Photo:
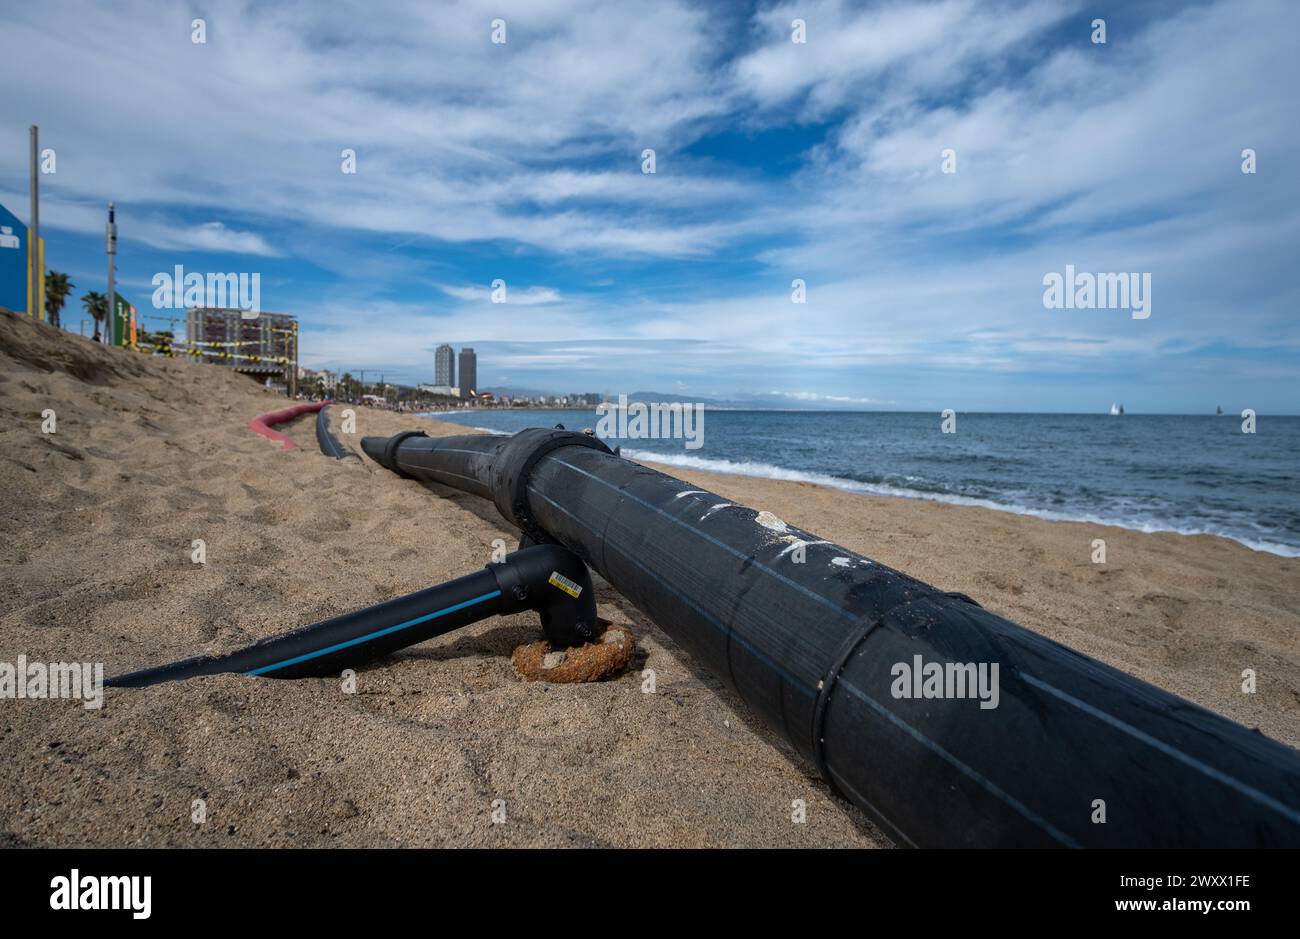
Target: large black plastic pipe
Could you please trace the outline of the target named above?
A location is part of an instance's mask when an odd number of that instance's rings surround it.
[[[576,434],[535,430],[511,438],[398,436],[362,440],[365,453],[397,472],[492,498],[507,517],[535,537],[552,539],[580,556],[711,671],[719,675],[838,789],[900,844],[916,846],[1300,846],[1300,756],[1286,746],[1042,637],[978,606],[757,511],[609,453],[600,443]],[[997,699],[927,697],[924,683],[907,679],[933,665],[997,666]]]

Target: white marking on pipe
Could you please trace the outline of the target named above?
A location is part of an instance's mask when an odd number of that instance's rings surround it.
[[[679,499],[691,495],[706,495],[710,494],[701,490],[687,490],[689,491],[684,491],[674,496],[674,499]]]
[[[774,531],[783,532],[787,530],[788,526],[780,518],[765,510],[757,513],[755,521],[762,526]]]
[[[731,503],[720,503],[710,508],[700,519],[702,521],[706,519],[714,513],[722,509],[733,506]]]
[[[792,536],[788,536],[789,545],[779,553],[778,558],[782,557],[791,552],[802,547],[820,544],[831,544],[832,542],[823,540],[811,541],[805,541]]]

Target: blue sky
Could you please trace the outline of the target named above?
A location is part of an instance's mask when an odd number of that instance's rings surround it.
[[[26,219],[27,125],[38,122],[58,170],[42,178],[48,261],[85,289],[104,290],[103,207],[119,204],[121,292],[147,309],[153,274],[174,269],[260,273],[262,308],[300,316],[304,364],[427,382],[441,341],[478,349],[480,383],[555,390],[770,396],[774,402],[909,409],[1099,411],[1120,400],[1131,412],[1300,411],[1300,347],[1294,253],[1300,242],[1300,136],[1294,119],[1300,6],[1286,1],[1095,3],[951,0],[852,4],[821,0],[770,5],[425,3],[67,4],[52,1],[0,10],[0,201]],[[1045,310],[1042,277],[1069,264],[1081,271],[1151,273],[1152,317],[1136,321],[1124,310]],[[190,42],[193,17],[206,18],[207,44]],[[1090,42],[1093,18],[1106,18],[1107,44]],[[1259,172],[1241,173],[1242,149],[1257,151]],[[505,18],[507,43],[491,43],[491,20]],[[505,280],[508,303],[490,303],[489,284]],[[357,173],[340,172],[342,149],[356,150]],[[957,173],[940,172],[943,149],[957,151]],[[807,23],[807,43],[790,42],[792,19]],[[657,173],[641,173],[643,149],[656,150]],[[807,282],[807,303],[791,303],[793,279]]]

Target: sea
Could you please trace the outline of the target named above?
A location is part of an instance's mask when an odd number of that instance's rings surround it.
[[[706,409],[699,449],[686,449],[684,439],[609,439],[626,456],[679,467],[821,484],[846,491],[979,506],[1049,519],[1095,522],[1148,532],[1222,535],[1255,550],[1300,558],[1300,417],[1258,417],[1254,433],[1244,433],[1240,416],[1211,416],[958,413],[954,433],[944,433],[939,413],[734,410]],[[594,410],[482,410],[430,413],[438,419],[504,435],[532,426],[597,429],[599,417]]]

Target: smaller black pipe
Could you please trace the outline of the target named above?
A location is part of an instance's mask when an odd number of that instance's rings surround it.
[[[573,554],[555,545],[540,545],[523,549],[473,574],[289,632],[222,656],[201,656],[117,676],[104,682],[109,687],[139,687],[212,674],[241,673],[250,676],[289,679],[329,675],[492,616],[532,609],[538,611],[548,640],[558,648],[586,641],[594,635],[597,621],[595,596],[586,566]]]
[[[498,613],[504,604],[495,574],[486,569],[455,580],[273,637],[226,655],[196,657],[115,677],[105,682],[106,686],[137,687],[206,675],[234,673],[273,678],[297,678],[335,674],[344,667],[368,661]]]
[[[330,406],[326,405],[317,412],[316,425],[316,435],[321,452],[326,455],[336,459],[360,459],[353,451],[342,444],[330,429],[327,412]]]

